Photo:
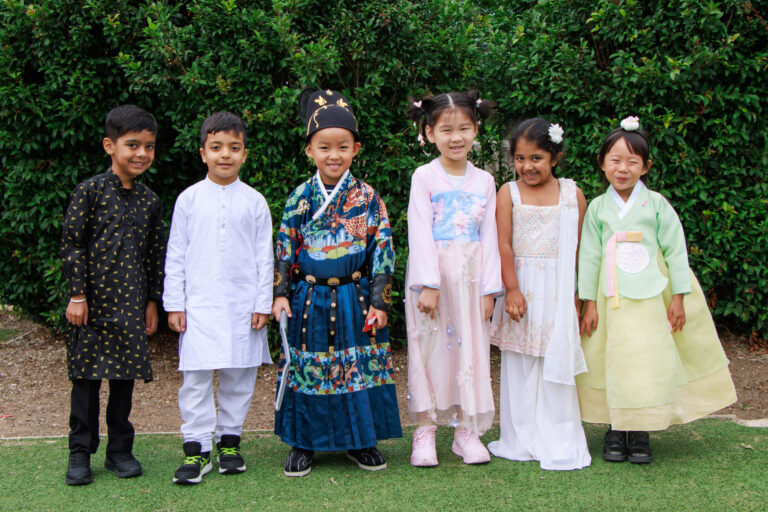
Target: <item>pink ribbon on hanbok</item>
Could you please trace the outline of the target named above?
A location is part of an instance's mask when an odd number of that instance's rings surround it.
[[[620,231],[614,233],[609,239],[605,250],[606,262],[606,271],[605,296],[611,299],[611,306],[613,310],[619,308],[619,300],[617,276],[616,265],[616,248],[618,242],[638,242],[642,241],[643,235],[641,231]]]

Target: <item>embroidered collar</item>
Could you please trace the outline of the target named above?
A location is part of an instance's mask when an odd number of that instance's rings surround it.
[[[138,184],[137,180],[133,180],[131,188],[127,188],[123,187],[122,181],[118,175],[110,168],[106,172],[108,182],[112,184],[116,192],[118,193],[122,190],[127,191],[125,197],[131,194]]]
[[[315,173],[315,184],[324,196],[324,201],[320,208],[314,213],[313,220],[316,220],[324,211],[333,198],[338,194],[350,173],[348,168],[341,177],[334,188],[330,193],[326,190],[325,186],[320,177],[319,170]]]
[[[611,184],[609,187],[610,195],[619,207],[618,218],[623,219],[629,211],[642,191],[646,188],[642,182],[643,181],[638,181],[634,187],[627,201],[625,202]]]

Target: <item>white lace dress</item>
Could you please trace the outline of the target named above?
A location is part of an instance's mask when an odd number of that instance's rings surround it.
[[[488,448],[494,455],[514,460],[539,460],[542,469],[557,470],[579,469],[590,465],[591,461],[582,427],[577,392],[573,376],[585,370],[579,342],[576,313],[573,301],[575,290],[575,253],[578,224],[577,186],[571,179],[559,179],[560,192],[558,205],[548,206],[523,205],[516,182],[508,183],[513,204],[513,248],[515,255],[515,270],[521,292],[526,300],[527,312],[517,323],[504,311],[505,303],[503,298],[497,301],[492,322],[492,343],[502,349],[500,395],[500,439],[489,444]]]

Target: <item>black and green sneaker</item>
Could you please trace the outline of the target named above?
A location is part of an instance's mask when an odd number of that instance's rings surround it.
[[[216,444],[218,455],[219,473],[224,474],[235,474],[244,472],[246,469],[246,465],[240,451],[240,436],[234,435],[222,435],[220,441]]]
[[[210,456],[210,452],[201,453],[201,444],[198,442],[184,442],[183,447],[185,458],[183,463],[176,471],[173,478],[173,482],[179,484],[197,484],[201,482],[202,476],[211,471],[212,467]]]

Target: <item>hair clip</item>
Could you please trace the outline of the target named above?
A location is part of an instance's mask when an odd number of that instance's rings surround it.
[[[422,107],[422,102],[421,100],[419,101],[414,101],[413,104],[416,108],[421,109]]]
[[[556,144],[562,143],[563,139],[564,131],[562,127],[558,124],[550,124],[548,129],[548,133],[550,141]]]
[[[421,133],[419,133],[417,138],[418,142],[419,140],[420,146],[424,146],[425,144],[425,142],[423,137]]]
[[[478,98],[475,103],[476,108],[477,107],[481,107],[480,106],[482,102],[482,100]]]
[[[636,131],[640,129],[639,117],[635,116],[630,116],[623,119],[620,123],[621,128],[626,131]]]

